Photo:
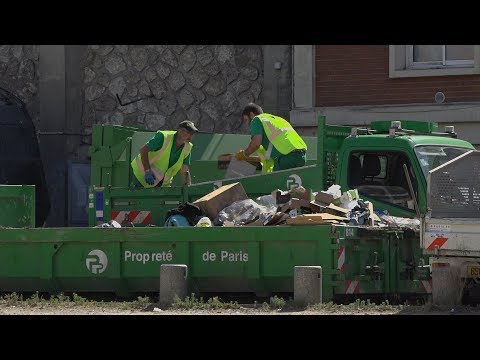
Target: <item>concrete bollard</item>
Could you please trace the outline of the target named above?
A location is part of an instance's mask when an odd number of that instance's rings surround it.
[[[322,303],[322,270],[321,266],[294,266],[294,301],[296,304],[304,306],[310,304]]]
[[[162,264],[160,267],[160,283],[159,302],[161,306],[170,306],[173,302],[176,294],[183,301],[187,295],[187,279],[188,269],[187,265],[175,264]]]

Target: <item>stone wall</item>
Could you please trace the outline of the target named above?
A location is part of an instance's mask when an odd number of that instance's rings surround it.
[[[245,104],[252,101],[264,104],[264,48],[260,45],[89,45],[84,47],[81,63],[83,77],[80,81],[82,88],[81,128],[84,134],[80,144],[67,157],[73,160],[87,160],[93,124],[114,124],[139,127],[152,130],[163,129],[175,129],[179,122],[187,119],[195,122],[201,131],[227,133],[246,133],[248,127],[242,126],[240,112]],[[40,121],[39,88],[39,45],[0,45],[0,86],[20,97],[25,103],[37,129]],[[117,93],[123,104],[142,97],[146,99],[124,106],[120,105],[116,98]],[[70,130],[66,123],[64,128]]]
[[[84,62],[84,93],[85,109],[82,120],[83,127],[89,133],[92,124],[114,124],[140,127],[152,130],[163,129],[175,129],[179,122],[187,119],[195,122],[201,131],[210,132],[238,132],[237,128],[241,123],[241,110],[247,102],[262,102],[263,70],[263,50],[261,46],[253,45],[89,45],[86,50]],[[116,98],[117,93],[123,103],[147,96],[152,97],[121,107]]]
[[[19,97],[24,102],[29,113],[35,125],[38,126],[39,118],[39,104],[38,97],[39,75],[39,45],[0,45],[0,86]]]

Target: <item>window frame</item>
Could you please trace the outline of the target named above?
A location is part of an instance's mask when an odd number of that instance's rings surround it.
[[[411,172],[413,171],[413,165],[411,160],[404,151],[392,149],[386,150],[377,151],[369,149],[353,149],[348,153],[347,170],[347,185],[349,188],[353,188],[351,183],[352,177],[350,171],[351,158],[357,153],[359,158],[362,155],[370,154],[374,154],[378,156],[383,156],[386,158],[385,179],[390,178],[388,171],[389,161],[389,154],[399,156],[404,156],[407,162],[407,165],[409,169],[410,178],[413,186],[416,198],[418,199],[418,190],[420,186],[419,181],[416,176],[412,176]],[[413,212],[415,210],[401,205],[399,205],[394,203],[388,202],[380,198],[363,193],[359,192],[360,198],[362,198],[362,195],[384,204],[404,210]],[[409,188],[404,188],[407,192],[410,197],[410,201],[413,201],[413,197],[411,193]],[[363,184],[355,186],[357,189],[363,185]],[[378,185],[387,187],[393,185]]]
[[[445,65],[428,63],[413,63],[413,45],[389,45],[389,78],[417,77],[436,76],[463,75],[471,75],[480,74],[480,45],[474,45],[474,56],[473,63],[468,60],[453,60],[447,61]]]

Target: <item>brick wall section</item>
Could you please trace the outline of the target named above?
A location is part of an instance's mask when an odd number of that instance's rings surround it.
[[[434,103],[434,96],[436,92],[441,91],[445,94],[447,103],[470,101],[478,101],[480,97],[480,75],[445,76],[435,77],[389,78],[389,45],[316,45],[315,50],[316,77],[315,81],[316,101],[316,107],[339,106],[376,105],[422,103]]]

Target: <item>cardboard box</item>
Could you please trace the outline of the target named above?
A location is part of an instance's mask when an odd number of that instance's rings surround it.
[[[333,195],[327,193],[322,191],[319,191],[315,197],[315,201],[320,202],[318,203],[323,203],[327,205],[333,202],[334,200],[334,199]]]
[[[305,200],[312,201],[313,200],[312,193],[311,189],[306,189],[302,186],[291,189],[289,192],[291,194],[292,198],[296,198]]]
[[[310,204],[311,210],[315,213],[317,213],[324,212],[327,206],[323,203],[320,203],[315,201],[311,201]]]
[[[345,217],[346,215],[350,210],[337,206],[333,204],[330,204],[329,206],[325,208],[324,212],[327,213],[329,213],[333,215],[343,216]]]
[[[292,198],[289,203],[291,209],[304,209],[311,210],[311,206],[309,201],[304,199]]]
[[[277,189],[273,191],[272,191],[271,195],[275,200],[277,204],[284,204],[291,200],[291,195],[289,192],[280,190],[281,189]]]
[[[239,161],[235,158],[232,158],[227,168],[227,170],[224,177],[226,179],[237,178],[241,178],[247,176],[253,175],[254,174],[256,170],[256,166],[249,163],[250,162],[243,161]]]
[[[311,210],[311,204],[309,201],[302,199],[294,198],[290,198],[292,199],[288,202],[280,206],[279,209],[280,212],[287,213],[291,210],[295,209],[302,210],[308,210],[309,213]]]
[[[217,158],[217,165],[218,169],[228,169],[229,166],[231,161],[235,158],[234,154],[228,153],[224,154],[220,154]],[[262,168],[260,161],[260,158],[257,156],[251,156],[247,157],[246,162],[254,166],[256,170],[261,170]]]
[[[329,204],[327,207],[325,204],[316,202],[317,201],[313,201],[310,203],[312,211],[318,213],[322,212],[327,213],[333,214],[331,215],[345,216],[351,210],[340,207],[339,207],[333,204]]]
[[[227,169],[230,162],[232,158],[233,154],[222,154],[218,156],[217,165],[218,169]]]
[[[349,219],[350,218],[339,216],[334,215],[327,213],[321,213],[317,214],[310,214],[302,215],[303,219],[304,218],[310,219],[315,221],[328,220],[348,221]]]
[[[249,199],[248,198],[241,183],[236,182],[231,184],[225,185],[219,188],[197,200],[193,203],[202,209],[211,220],[215,219],[219,212],[236,201]]]
[[[277,213],[271,216],[270,216],[266,219],[258,219],[254,221],[244,225],[245,226],[269,226],[284,222],[289,217],[286,213],[277,212]]]
[[[285,214],[286,213],[277,212],[275,215],[266,225],[275,225],[283,223],[289,218],[289,215]]]
[[[328,224],[328,222],[321,219],[315,220],[309,219],[302,216],[298,216],[296,217],[287,219],[286,222],[287,225],[317,225]]]
[[[331,214],[326,213],[316,214],[301,215],[294,218],[287,219],[287,225],[314,225],[327,223],[329,222],[348,221],[349,219],[345,217],[336,216]]]
[[[279,209],[280,212],[284,213],[288,213],[289,211],[293,209],[291,204],[290,201],[282,205]]]

